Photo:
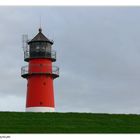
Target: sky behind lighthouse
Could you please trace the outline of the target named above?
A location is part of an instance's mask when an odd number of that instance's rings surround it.
[[[55,64],[60,67],[60,77],[54,81],[56,111],[61,112],[85,112],[108,113],[136,113],[140,114],[140,38],[140,7],[60,7],[49,6],[47,7],[29,7],[0,7],[0,17],[1,21],[0,26],[0,49],[1,47],[0,56],[0,62],[1,66],[0,73],[0,111],[25,111],[26,89],[26,80],[21,77],[21,67],[28,64],[24,60],[22,46],[22,34],[28,34],[29,39],[31,39],[38,33],[38,29],[40,25],[40,14],[41,16],[41,26],[44,34],[49,38],[54,40],[54,44],[53,49],[57,51],[57,60]]]

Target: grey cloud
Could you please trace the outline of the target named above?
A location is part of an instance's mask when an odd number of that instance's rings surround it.
[[[140,113],[139,105],[140,94],[140,47],[139,49],[140,43],[139,37],[140,31],[140,7],[0,7],[0,14],[1,21],[0,26],[0,50],[0,62],[1,66],[0,73],[0,93],[1,97],[0,102],[0,110],[10,110],[24,111],[26,95],[26,81],[20,77],[20,67],[27,64],[23,60],[23,54],[21,45],[21,35],[27,33],[31,39],[38,32],[39,22],[39,15],[42,14],[42,23],[43,33],[55,41],[54,48],[57,52],[57,60],[56,65],[60,66],[60,77],[54,81],[55,89],[56,111],[63,111],[93,112],[114,113]],[[13,107],[9,107],[11,103]]]

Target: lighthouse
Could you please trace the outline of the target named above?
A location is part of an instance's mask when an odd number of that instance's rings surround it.
[[[37,35],[31,40],[26,41],[26,44],[24,48],[24,61],[28,62],[28,65],[22,67],[21,70],[21,75],[22,77],[27,79],[27,87],[26,106],[26,111],[29,112],[53,112],[55,111],[54,92],[53,80],[58,77],[59,77],[59,68],[56,66],[52,65],[52,63],[56,61],[56,51],[52,50],[53,41],[52,41],[45,36],[42,32],[42,30],[40,27]]]

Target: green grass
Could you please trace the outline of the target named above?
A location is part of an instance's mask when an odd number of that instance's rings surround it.
[[[84,113],[34,113],[14,112],[0,112],[0,133],[140,133],[140,115],[134,115],[114,114],[104,114]]]

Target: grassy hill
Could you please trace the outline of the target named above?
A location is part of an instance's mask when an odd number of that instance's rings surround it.
[[[0,133],[140,133],[140,115],[131,115],[117,114],[119,115],[113,114],[103,114],[83,113],[34,113],[14,112],[0,112]]]

